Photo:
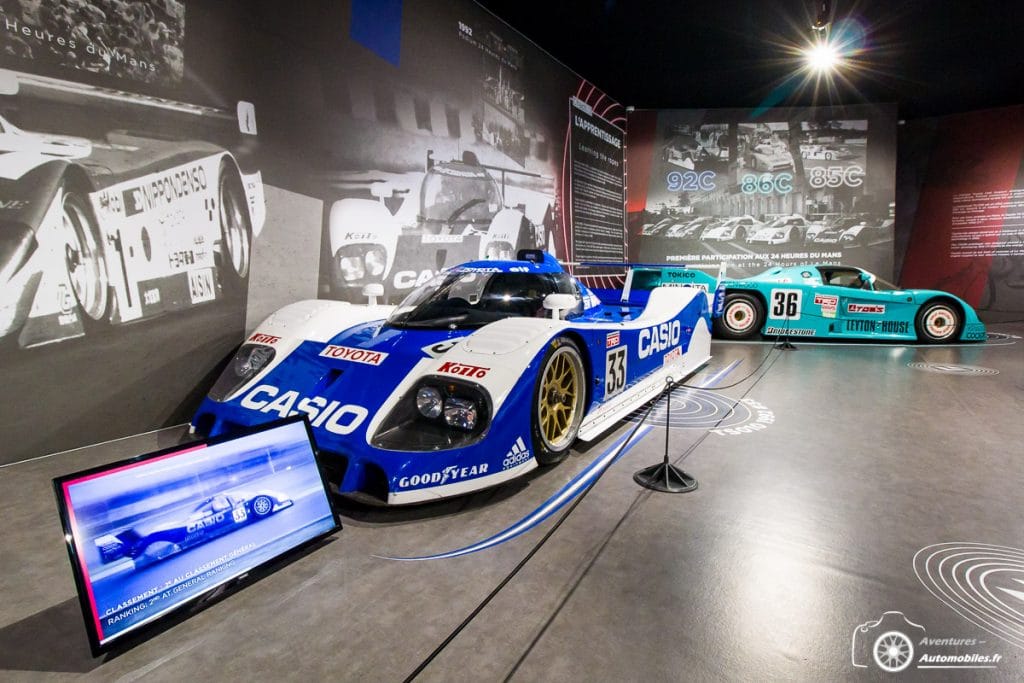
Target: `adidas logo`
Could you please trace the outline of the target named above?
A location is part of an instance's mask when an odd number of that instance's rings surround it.
[[[522,437],[518,437],[506,455],[503,461],[503,469],[508,469],[522,464],[532,458],[531,455]]]

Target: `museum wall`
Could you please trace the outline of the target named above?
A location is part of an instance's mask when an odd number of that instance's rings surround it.
[[[632,260],[683,263],[715,273],[723,262],[730,277],[744,277],[758,273],[770,265],[788,265],[819,261],[859,265],[889,279],[893,272],[893,257],[896,148],[896,111],[893,105],[862,105],[843,107],[779,108],[760,111],[735,109],[639,110],[628,114],[627,194],[629,256]]]
[[[954,292],[976,308],[984,321],[1020,320],[1024,309],[1024,105],[905,122],[900,128],[896,256],[902,268],[898,278],[903,286],[933,288]]]
[[[622,195],[621,133],[625,112],[618,104],[471,1],[313,0],[290,12],[270,1],[87,0],[81,3],[0,1],[0,345],[4,392],[0,400],[0,464],[184,422],[238,345],[269,312],[294,300],[322,297],[361,302],[367,284],[383,287],[385,300],[396,301],[436,271],[457,262],[535,246],[569,259],[578,251],[569,214],[580,210],[576,224],[593,223],[586,243],[611,234],[591,203],[567,201],[571,186],[584,194],[598,175]],[[623,209],[610,202],[602,220]]]

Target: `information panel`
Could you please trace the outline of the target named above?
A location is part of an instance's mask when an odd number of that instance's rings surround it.
[[[571,161],[571,212],[573,231],[572,260],[577,262],[594,261],[625,261],[624,158],[624,131],[613,124],[596,115],[590,107],[573,97],[571,109],[570,157]]]
[[[316,460],[308,427],[302,418],[289,418],[242,437],[189,444],[53,480],[92,651],[99,653],[116,640],[302,544],[340,528]]]

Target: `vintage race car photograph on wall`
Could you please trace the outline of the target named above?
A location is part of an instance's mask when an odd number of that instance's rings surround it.
[[[368,285],[381,285],[383,302],[396,302],[445,268],[475,259],[513,259],[518,250],[545,247],[548,228],[555,222],[547,194],[510,186],[512,175],[520,182],[545,181],[539,175],[511,168],[500,168],[483,164],[469,151],[458,160],[436,162],[428,151],[425,173],[393,174],[393,178],[383,181],[384,173],[363,181],[373,198],[350,197],[336,201],[330,206],[329,223],[330,257],[329,296],[351,302],[366,302],[364,288]]]
[[[567,273],[551,255],[538,250],[521,252],[516,260],[475,261],[452,268],[414,290],[399,306],[357,306],[322,300],[297,302],[268,317],[239,349],[196,412],[192,426],[202,434],[216,435],[301,412],[308,416],[331,483],[342,493],[389,504],[423,502],[489,487],[565,458],[577,438],[590,442],[663,390],[667,377],[679,380],[701,368],[710,358],[709,295],[704,287],[655,286],[635,304],[619,289],[596,294]]]
[[[900,288],[860,268],[837,265],[803,265],[772,268],[756,276],[743,279],[720,279],[719,284],[725,291],[724,314],[713,322],[716,336],[727,339],[750,339],[760,334],[765,337],[811,337],[913,341],[928,343],[973,342],[986,340],[986,329],[971,306],[958,297],[942,291]]]
[[[234,295],[243,295],[250,268],[252,240],[258,235],[266,218],[261,173],[244,173],[232,153],[207,142],[164,139],[123,131],[110,132],[102,140],[28,131],[0,117],[0,332],[0,340],[26,347],[78,337],[112,324],[126,323]]]

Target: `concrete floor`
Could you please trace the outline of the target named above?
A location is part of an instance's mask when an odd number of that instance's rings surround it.
[[[915,641],[915,664],[903,675],[937,679],[1024,680],[1024,465],[1024,339],[1012,337],[982,346],[918,347],[797,343],[798,350],[775,352],[755,377],[721,392],[675,397],[670,451],[701,484],[697,491],[682,495],[657,494],[635,486],[631,473],[662,457],[665,429],[653,430],[614,465],[537,554],[421,674],[423,681],[832,680],[883,675],[874,664],[857,669],[851,660],[855,628],[895,610],[926,629],[928,638],[976,640],[956,646]],[[0,676],[5,680],[85,679],[90,680],[401,680],[408,676],[529,552],[559,516],[496,548],[450,560],[403,562],[379,558],[445,552],[488,537],[522,518],[579,472],[630,427],[626,425],[559,465],[490,492],[410,509],[373,509],[342,501],[343,531],[258,581],[114,656],[91,658],[49,482],[55,476],[176,443],[183,430],[172,429],[0,468]],[[715,342],[711,367],[693,382],[742,359],[722,385],[744,377],[772,350],[771,344]],[[993,668],[918,670],[920,654],[1000,656]],[[998,370],[998,374],[949,375],[911,368],[911,362],[970,365]],[[746,400],[723,425],[734,433],[706,433],[721,397]],[[941,543],[958,543],[956,557],[969,557],[988,573],[940,563]],[[945,605],[924,583],[939,591],[954,585],[961,595]],[[1004,324],[990,331],[1024,336],[1024,324]],[[857,646],[878,635],[877,628],[858,638]]]

